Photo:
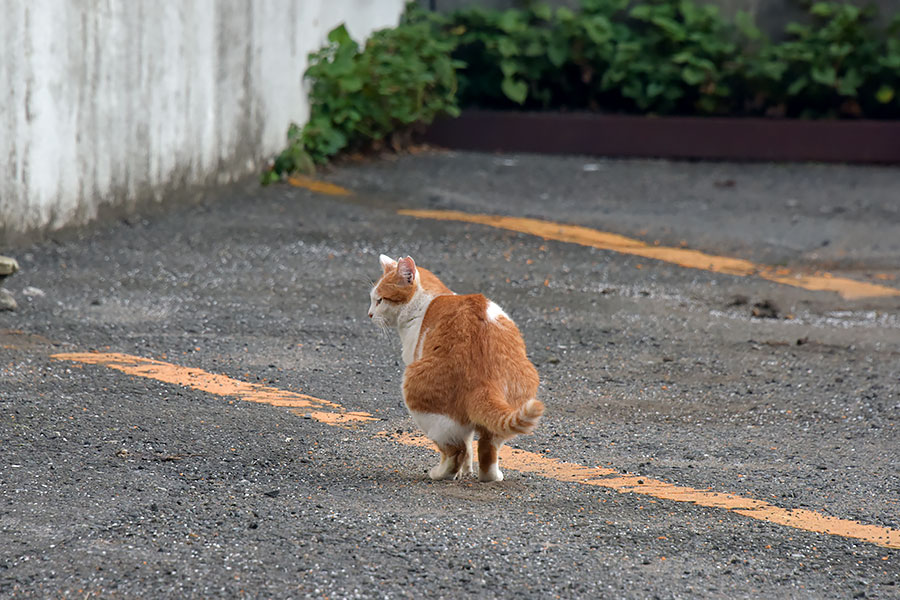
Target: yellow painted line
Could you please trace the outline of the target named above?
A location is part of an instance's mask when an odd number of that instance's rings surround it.
[[[756,264],[748,260],[714,255],[690,249],[650,245],[639,240],[582,226],[562,224],[544,220],[496,215],[473,214],[456,211],[407,209],[398,211],[399,214],[418,218],[481,224],[501,229],[534,235],[546,239],[572,243],[671,263],[683,267],[739,276],[754,276],[782,284],[817,291],[833,291],[847,299],[900,296],[900,289],[833,276],[828,273],[811,275],[792,272],[786,269]]]
[[[342,187],[331,183],[302,176],[290,176],[287,181],[290,185],[329,195],[344,196],[352,195],[351,191]]]
[[[888,548],[900,549],[900,530],[843,519],[804,509],[785,509],[760,500],[737,495],[674,485],[666,482],[632,474],[625,475],[613,469],[598,467],[589,467],[561,461],[535,453],[503,446],[500,451],[501,467],[538,475],[557,480],[607,488],[622,493],[634,493],[677,502],[686,502],[707,508],[721,508],[752,518],[807,531],[857,539]],[[382,436],[405,445],[424,447],[434,447],[428,438],[415,434],[390,435],[382,432]]]
[[[802,530],[856,539],[887,548],[900,549],[900,530],[843,519],[804,509],[785,509],[760,500],[672,484],[632,474],[623,474],[611,468],[585,466],[559,460],[523,450],[504,447],[500,451],[501,467],[561,481],[608,488],[621,493],[634,493],[677,502],[686,502],[705,507],[725,509],[744,516]],[[144,377],[221,396],[234,397],[244,401],[288,407],[299,413],[329,425],[342,425],[349,422],[364,422],[378,420],[369,413],[346,411],[341,405],[311,396],[244,382],[198,369],[183,367],[165,362],[117,353],[66,353],[52,355],[56,359],[109,367],[131,375]],[[433,444],[424,436],[413,434],[393,435],[379,431],[377,437],[410,446],[433,448]]]
[[[328,424],[336,424],[357,421],[373,421],[377,419],[367,413],[346,411],[338,404],[304,394],[282,390],[263,385],[244,382],[222,375],[210,373],[200,369],[183,367],[169,363],[125,354],[111,353],[63,353],[51,356],[55,359],[105,366],[132,375],[153,379],[171,384],[180,385],[219,396],[233,397],[245,401],[295,409],[298,413]]]

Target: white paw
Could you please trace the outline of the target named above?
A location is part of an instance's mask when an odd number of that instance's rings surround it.
[[[473,469],[471,459],[467,462],[465,462],[458,472],[454,475],[454,479],[459,480],[464,478],[473,474]]]
[[[503,480],[503,474],[498,467],[497,463],[493,463],[487,470],[480,472],[479,476],[479,480],[483,482],[498,482]]]
[[[454,476],[446,466],[445,460],[440,463],[429,470],[429,477],[433,480],[443,480]]]

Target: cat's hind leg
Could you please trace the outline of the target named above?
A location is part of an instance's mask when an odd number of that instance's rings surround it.
[[[429,471],[429,476],[433,479],[438,480],[454,478],[458,479],[472,472],[472,440],[475,432],[472,427],[460,424],[446,416],[438,414],[410,411],[414,420],[428,438],[436,444],[441,453],[441,461]]]
[[[440,462],[428,471],[429,477],[434,480],[442,480],[447,479],[453,476],[453,468],[455,460],[451,449],[447,448],[442,448],[439,446],[441,457]]]
[[[483,429],[479,429],[478,453],[479,471],[479,480],[483,482],[503,481],[503,474],[498,465],[498,452],[505,440],[494,435],[490,432]]]
[[[473,460],[471,451],[473,432],[469,436],[462,444],[447,445],[441,444],[437,444],[441,454],[441,460],[439,464],[434,466],[429,472],[429,476],[434,480],[455,479],[460,479],[465,476],[472,473],[473,467]]]

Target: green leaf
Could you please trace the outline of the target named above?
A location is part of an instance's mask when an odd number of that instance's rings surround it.
[[[805,77],[798,77],[788,88],[786,93],[790,96],[796,96],[807,87],[808,81]]]
[[[517,81],[508,77],[503,79],[501,84],[501,88],[506,97],[519,104],[523,104],[527,96],[528,87],[526,83],[522,81]]]
[[[837,80],[837,76],[835,68],[831,66],[826,66],[824,67],[813,67],[810,72],[812,80],[823,85],[830,86],[834,86]]]
[[[541,3],[536,5],[532,8],[534,15],[538,18],[546,21],[550,21],[553,16],[553,12],[551,8],[548,4]]]
[[[569,57],[569,48],[566,40],[557,38],[547,47],[547,57],[553,66],[559,68],[566,62]]]
[[[609,41],[612,33],[610,24],[604,17],[597,17],[592,19],[584,19],[583,24],[584,30],[591,42],[595,44],[603,44]]]
[[[839,81],[837,87],[838,93],[845,96],[855,97],[864,79],[861,73],[857,70],[853,68],[849,68],[843,75]]]
[[[500,69],[506,79],[510,79],[514,75],[519,72],[519,63],[514,60],[502,60],[500,63]]]
[[[501,55],[505,57],[515,56],[520,54],[520,50],[515,41],[508,37],[499,38],[498,45],[498,49]]]
[[[355,75],[351,76],[345,77],[339,80],[339,84],[341,88],[344,92],[355,92],[361,90],[363,86],[363,81],[361,77]]]
[[[508,33],[516,32],[524,27],[519,11],[513,10],[507,10],[502,13],[497,23],[500,29]]]
[[[686,36],[686,32],[684,27],[673,19],[662,16],[656,16],[650,19],[652,23],[669,34],[674,40],[683,40]]]
[[[630,16],[637,19],[645,20],[649,20],[652,14],[653,8],[650,4],[637,4],[630,12]]]
[[[265,171],[261,174],[260,181],[261,185],[266,186],[273,183],[280,181],[280,174],[273,170]]]
[[[351,45],[355,47],[356,45],[349,34],[344,24],[341,24],[330,31],[327,37],[328,41],[334,43],[341,45]]]
[[[562,22],[566,22],[574,20],[576,16],[574,12],[568,8],[563,6],[558,8],[556,12],[556,17],[558,21]]]
[[[681,74],[683,80],[688,84],[692,86],[695,86],[707,80],[707,72],[688,66],[682,69]]]
[[[881,86],[878,90],[875,95],[877,101],[882,104],[886,104],[891,103],[895,96],[895,90],[891,87],[885,84]]]
[[[820,17],[826,18],[832,15],[836,12],[836,8],[832,4],[825,2],[817,2],[812,5],[809,10],[810,14]]]

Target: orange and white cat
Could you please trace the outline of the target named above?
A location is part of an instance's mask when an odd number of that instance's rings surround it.
[[[526,355],[525,345],[517,326],[498,305],[479,294],[457,296],[431,272],[417,267],[411,256],[395,261],[381,254],[382,276],[372,288],[368,316],[381,327],[396,327],[402,344],[402,357],[406,366],[402,386],[404,402],[414,421],[437,446],[441,453],[441,462],[428,472],[432,479],[459,478],[472,472],[472,441],[475,433],[479,435],[478,448],[479,476],[480,481],[502,481],[503,475],[498,467],[497,450],[515,434],[532,433],[545,409],[536,397],[539,381],[537,371]]]

